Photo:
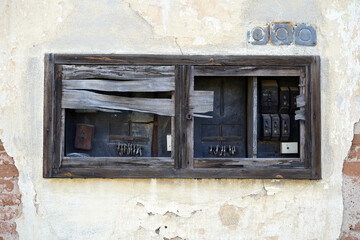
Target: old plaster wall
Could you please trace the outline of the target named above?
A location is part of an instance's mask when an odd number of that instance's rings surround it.
[[[352,140],[354,122],[360,119],[360,35],[360,2],[356,0],[329,1],[325,0],[276,0],[272,1],[250,0],[178,0],[174,1],[162,0],[153,1],[135,0],[54,0],[50,1],[30,0],[6,0],[0,2],[0,129],[0,136],[9,155],[13,156],[20,173],[19,182],[23,202],[22,214],[17,221],[17,230],[21,239],[162,239],[178,237],[186,239],[336,239],[340,233],[343,209],[341,188],[342,182],[342,166]],[[323,179],[319,181],[279,180],[244,180],[102,179],[42,179],[43,57],[46,52],[63,53],[204,54],[321,55],[322,129],[322,157]],[[246,42],[246,31],[253,26],[274,21],[286,21],[311,23],[317,26],[318,42],[317,47],[283,46],[252,46]]]

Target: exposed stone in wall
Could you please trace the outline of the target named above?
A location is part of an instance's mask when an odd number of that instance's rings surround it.
[[[16,224],[14,220],[18,217],[21,211],[21,196],[18,185],[18,179],[19,173],[14,163],[14,159],[7,154],[4,148],[1,139],[0,142],[0,240],[13,240],[19,238],[18,234],[16,230]]]
[[[344,162],[343,171],[343,189],[344,211],[341,233],[342,231],[341,240],[360,240],[360,122],[356,122],[354,129],[354,135],[351,148],[347,157]]]

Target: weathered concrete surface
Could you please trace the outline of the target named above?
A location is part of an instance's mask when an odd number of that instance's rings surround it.
[[[179,1],[93,0],[11,1],[0,1],[0,136],[9,154],[16,159],[16,165],[20,171],[19,184],[22,195],[23,213],[17,221],[17,229],[21,239],[169,239],[177,237],[185,239],[336,239],[340,234],[343,207],[341,190],[343,161],[347,154],[353,134],[352,126],[360,117],[360,57],[359,52],[360,10],[359,1],[296,0],[291,2],[283,0],[265,1],[243,0],[233,1],[211,0],[205,1],[185,0]],[[65,53],[214,54],[321,55],[322,65],[322,127],[323,181],[273,180],[146,180],[42,179],[43,56],[45,52]],[[246,33],[250,26],[259,25],[275,21],[286,21],[310,23],[317,26],[318,42],[317,47],[283,46],[254,46],[247,43]]]

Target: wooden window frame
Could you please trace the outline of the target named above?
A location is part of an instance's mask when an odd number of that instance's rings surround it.
[[[45,54],[44,95],[44,133],[43,156],[43,177],[48,178],[262,178],[321,179],[321,133],[320,78],[320,56],[246,56],[192,55],[182,56],[166,55],[96,55],[62,54]],[[150,162],[148,167],[132,167],[111,165],[112,158],[97,158],[102,163],[98,165],[61,166],[64,158],[64,110],[61,105],[62,91],[62,84],[59,67],[69,65],[154,65],[175,66],[175,115],[173,119],[173,147],[172,158],[161,159],[153,158],[144,159]],[[253,79],[252,83],[259,76],[298,76],[300,80],[300,92],[303,96],[304,104],[301,108],[303,120],[300,121],[300,157],[301,167],[289,164],[293,159],[258,158],[230,159],[243,166],[235,168],[223,166],[219,168],[215,165],[211,167],[198,167],[200,162],[206,166],[212,161],[205,159],[193,159],[193,125],[192,114],[190,108],[194,76],[245,76]],[[252,141],[250,134],[248,132],[248,141]],[[251,151],[252,146],[248,146],[248,151]],[[252,102],[251,93],[248,100]]]

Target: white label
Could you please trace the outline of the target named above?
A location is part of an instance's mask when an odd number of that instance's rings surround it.
[[[297,154],[298,152],[298,142],[282,142],[281,145],[281,154]]]
[[[171,137],[171,135],[167,135],[167,151],[171,152],[171,147],[172,149],[171,145],[171,140],[172,142]]]

